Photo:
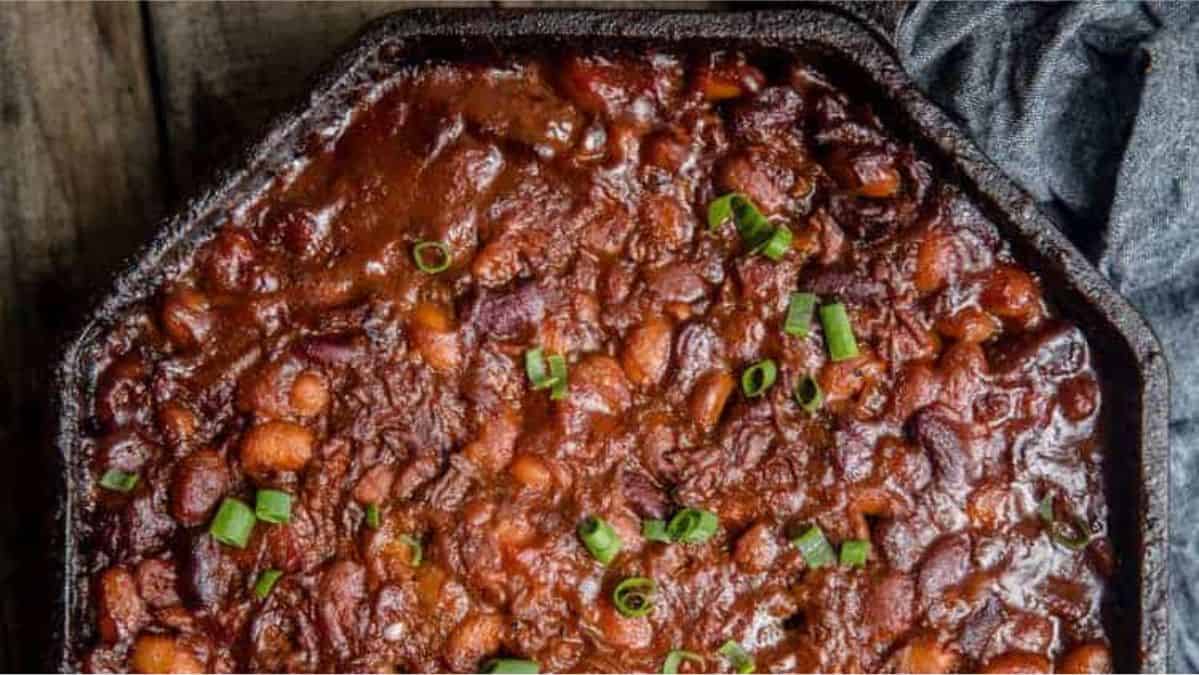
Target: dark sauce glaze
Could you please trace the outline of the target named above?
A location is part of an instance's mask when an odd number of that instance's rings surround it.
[[[496,654],[532,659],[551,671],[659,671],[667,651],[683,648],[708,656],[707,669],[729,668],[715,651],[728,639],[740,641],[762,671],[1085,671],[1110,667],[1101,604],[1113,564],[1101,478],[1100,389],[1083,334],[1046,307],[1035,275],[1015,264],[993,226],[833,76],[802,62],[764,64],[738,53],[613,52],[415,66],[263,198],[242,207],[150,303],[132,308],[106,339],[87,447],[95,477],[113,468],[140,474],[130,495],[96,489],[87,522],[96,633],[83,650],[86,670],[474,671]],[[795,231],[794,248],[779,262],[746,253],[732,226],[708,232],[705,205],[734,189]],[[845,301],[862,351],[856,360],[830,363],[819,327],[805,339],[781,331],[789,294],[800,289]],[[228,495],[250,502],[261,486],[286,490],[296,497],[289,525],[258,524],[244,550],[218,544],[207,532],[216,507]],[[808,568],[787,535],[807,522],[819,524],[832,543],[868,538],[874,546],[866,568]],[[706,544],[670,545],[642,540],[639,525],[687,505],[718,513],[721,529]],[[536,345],[569,359],[570,395],[560,402],[530,388],[523,369],[524,350]],[[1096,534],[1082,551],[1054,542],[1036,514],[1047,493]],[[615,583],[634,574],[658,581],[655,608],[644,618],[622,618],[609,599]],[[607,568],[588,555],[574,530],[587,514],[605,517],[625,544]],[[779,362],[779,379],[764,397],[747,400],[736,384],[742,369],[765,357]],[[453,251],[453,267],[435,276],[417,270],[410,253],[417,240],[444,240]],[[801,411],[790,394],[805,373],[815,374],[828,400],[815,416]],[[266,600],[252,592],[259,571],[285,572]],[[414,568],[402,534],[424,541],[424,561]],[[368,503],[380,504],[380,529],[364,524]]]

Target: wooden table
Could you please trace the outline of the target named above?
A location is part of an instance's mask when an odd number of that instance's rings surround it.
[[[0,474],[0,599],[0,670],[42,669],[54,589],[47,581],[48,563],[35,556],[50,529],[54,501],[53,476],[46,457],[55,450],[42,440],[50,423],[45,405],[56,344],[120,266],[149,237],[157,221],[196,190],[209,174],[276,112],[301,93],[307,77],[371,18],[420,3],[400,2],[181,4],[77,4],[51,3],[0,5],[0,262],[0,446],[11,460]],[[694,2],[670,7],[711,7],[723,4]]]

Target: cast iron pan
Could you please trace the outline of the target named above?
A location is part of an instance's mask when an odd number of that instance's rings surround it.
[[[1119,562],[1105,615],[1118,671],[1160,672],[1167,666],[1167,368],[1158,342],[1140,316],[1097,273],[1022,191],[987,159],[944,114],[918,92],[901,67],[880,27],[889,13],[859,23],[839,7],[821,5],[790,11],[720,13],[580,11],[414,11],[388,16],[370,25],[315,81],[310,93],[290,112],[278,118],[259,141],[181,212],[164,222],[153,241],[123,271],[65,348],[57,369],[55,458],[61,463],[57,525],[51,552],[58,589],[47,667],[77,671],[82,650],[93,638],[84,558],[78,544],[86,533],[92,478],[76,448],[96,378],[94,354],[101,335],[127,304],[147,298],[186,263],[189,257],[237,205],[253,198],[304,155],[306,144],[340,130],[350,109],[370,99],[400,64],[490,49],[499,52],[568,42],[573,45],[676,45],[725,43],[751,49],[794,49],[848,75],[850,90],[872,102],[889,125],[915,143],[946,180],[958,184],[1009,241],[1017,258],[1041,277],[1050,302],[1085,331],[1104,382],[1109,531]]]

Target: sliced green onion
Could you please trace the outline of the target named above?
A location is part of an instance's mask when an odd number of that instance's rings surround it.
[[[739,673],[745,674],[754,672],[755,666],[753,659],[739,643],[733,640],[729,640],[720,647],[719,653],[729,659],[730,663],[735,670]]]
[[[776,261],[781,260],[791,248],[793,236],[791,230],[785,225],[779,225],[771,234],[769,238],[761,247],[761,252],[769,258]]]
[[[644,577],[631,577],[624,580],[614,588],[612,597],[613,603],[620,614],[628,618],[645,617],[653,608],[653,596],[656,590],[656,584],[652,579]]]
[[[815,294],[798,292],[790,294],[788,309],[784,324],[784,333],[804,338],[810,334],[811,322],[818,299]]]
[[[264,599],[268,597],[276,583],[282,577],[283,572],[277,569],[267,569],[260,573],[254,587],[254,594],[260,599]]]
[[[372,503],[365,506],[365,517],[366,525],[371,529],[379,530],[381,523],[381,516],[379,508],[377,504]]]
[[[554,382],[547,365],[541,348],[531,348],[525,352],[525,367],[527,376],[534,390],[549,388]]]
[[[865,540],[847,540],[841,544],[840,559],[840,565],[848,567],[865,567],[870,548],[870,542]]]
[[[100,486],[108,490],[124,493],[132,491],[136,486],[139,480],[139,476],[134,473],[130,473],[115,469],[110,469],[104,473],[99,482]]]
[[[765,359],[752,365],[743,372],[741,379],[742,390],[746,397],[753,398],[760,396],[773,385],[777,376],[777,367],[774,361],[770,359]]]
[[[845,306],[841,303],[820,306],[820,317],[824,330],[830,356],[833,361],[841,361],[856,357],[859,353],[858,348]]]
[[[702,656],[696,653],[684,650],[672,650],[667,655],[662,668],[661,672],[666,675],[677,675],[679,667],[684,660],[699,664],[701,669],[706,667],[706,661]]]
[[[622,548],[622,541],[609,523],[595,516],[588,516],[579,525],[577,529],[580,538],[591,555],[603,565],[607,565],[612,561]]]
[[[732,218],[740,236],[747,247],[755,252],[768,244],[776,230],[768,220],[746,196],[738,193],[730,193],[720,197],[709,204],[708,213],[709,229],[715,229]]]
[[[408,562],[409,566],[415,568],[420,566],[423,560],[423,546],[420,540],[408,534],[401,534],[396,538],[408,547],[409,551],[409,558]]]
[[[245,548],[255,524],[255,514],[244,502],[234,498],[224,498],[210,526],[210,533],[219,542],[239,548]]]
[[[484,665],[482,671],[483,673],[506,674],[535,675],[539,673],[539,664],[532,660],[504,658],[490,660]]]
[[[813,525],[800,535],[792,539],[792,543],[799,549],[808,567],[817,568],[833,564],[836,559],[834,551],[818,525]]]
[[[547,358],[551,379],[552,377],[550,400],[560,400],[566,397],[568,386],[568,379],[566,362],[564,357],[560,355],[551,355]]]
[[[289,522],[291,513],[291,495],[283,491],[265,489],[257,491],[256,499],[255,512],[258,519],[269,523],[282,524]]]
[[[823,393],[817,381],[810,375],[805,375],[800,381],[795,390],[794,395],[797,402],[807,413],[815,413],[823,405],[824,399]]]
[[[452,251],[447,244],[437,241],[421,241],[416,244],[412,251],[413,260],[418,268],[423,272],[430,274],[439,273],[449,268],[452,262]],[[429,263],[425,254],[426,251],[436,251],[435,262]]]
[[[643,522],[642,527],[642,535],[646,540],[667,543],[671,543],[673,540],[668,532],[666,522],[662,520],[648,520]]]
[[[1040,503],[1038,507],[1038,513],[1048,529],[1051,538],[1059,544],[1071,550],[1079,551],[1087,546],[1093,536],[1088,525],[1083,519],[1073,515],[1068,523],[1057,519],[1054,509],[1054,496],[1050,492]]]
[[[709,229],[714,230],[733,217],[732,203],[733,199],[745,199],[745,197],[737,193],[729,193],[714,200],[709,204],[707,216]]]
[[[685,508],[677,513],[670,521],[666,529],[668,536],[674,541],[686,543],[701,543],[707,540],[716,532],[718,525],[718,518],[713,512],[694,508]]]

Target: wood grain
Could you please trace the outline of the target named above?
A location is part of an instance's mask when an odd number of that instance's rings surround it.
[[[165,122],[169,167],[178,195],[188,195],[259,130],[262,125],[302,93],[308,78],[368,21],[389,12],[418,5],[410,2],[331,2],[297,3],[244,2],[240,3],[153,3],[147,6]]]
[[[9,545],[0,560],[0,592],[5,660],[10,668],[35,667],[48,633],[46,613],[54,591],[41,561],[32,556],[45,536],[52,511],[46,448],[40,445],[52,347],[90,292],[104,285],[110,272],[143,241],[162,207],[162,186],[157,168],[160,158],[141,19],[137,5],[10,4],[0,7],[0,142],[6,166],[0,173],[0,415],[0,445],[9,461],[0,475],[0,531]],[[10,554],[15,548],[23,554],[19,560]]]

